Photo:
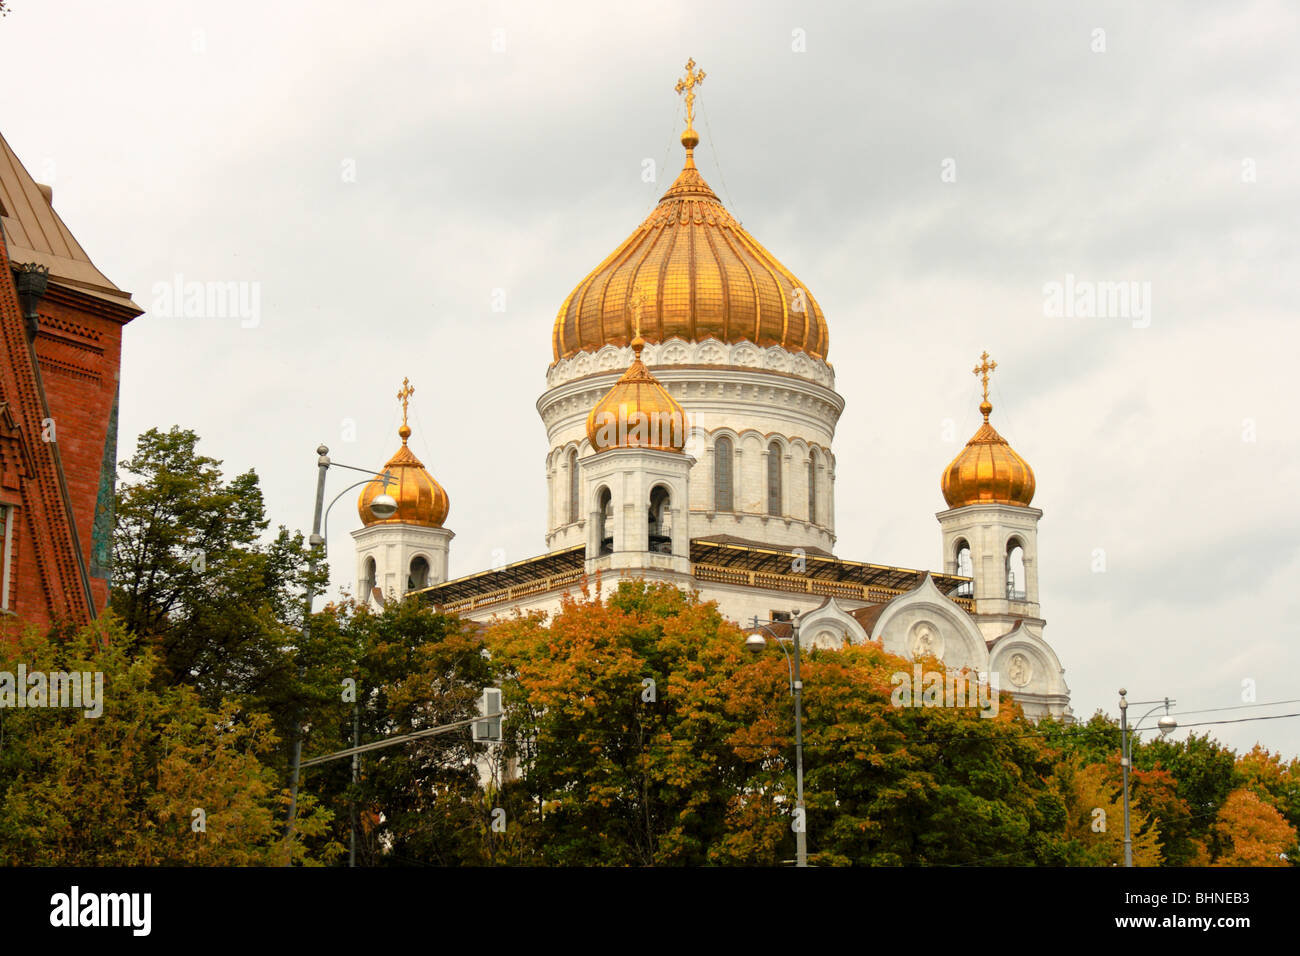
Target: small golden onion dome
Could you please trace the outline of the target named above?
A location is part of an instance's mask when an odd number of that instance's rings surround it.
[[[386,464],[385,470],[390,472],[394,481],[389,482],[386,492],[397,501],[397,510],[390,518],[379,519],[370,511],[370,502],[385,491],[382,479],[378,476],[363,487],[358,500],[358,510],[362,523],[367,527],[380,524],[402,524],[441,528],[449,512],[449,499],[445,491],[429,473],[407,445],[411,430],[405,421],[399,429],[402,445]]]
[[[642,362],[641,355],[645,343],[639,334],[631,341],[635,360],[611,390],[591,409],[587,419],[586,429],[589,441],[596,453],[623,446],[681,452],[685,445],[686,418],[683,408],[667,391]]]
[[[687,157],[683,170],[644,222],[573,290],[559,310],[553,330],[554,361],[608,345],[626,346],[633,336],[630,306],[637,294],[645,296],[648,320],[641,330],[649,340],[661,343],[674,336],[695,343],[712,337],[726,343],[748,341],[765,348],[774,345],[824,359],[828,352],[828,329],[821,308],[808,290],[731,216],[697,170],[692,153],[700,138],[692,127],[681,136]]]
[[[985,421],[964,448],[944,470],[941,480],[941,490],[950,508],[957,508],[972,504],[993,503],[1029,506],[1035,493],[1035,477],[1030,466],[988,422],[992,406],[985,398],[979,407]]]

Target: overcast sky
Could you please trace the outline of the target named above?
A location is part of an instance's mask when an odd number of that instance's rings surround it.
[[[1246,679],[1260,702],[1300,699],[1297,365],[1297,225],[1300,221],[1300,12],[1293,3],[655,3],[224,3],[13,0],[0,40],[9,80],[1,130],[98,266],[148,311],[125,331],[119,459],[147,427],[191,427],[230,473],[255,467],[274,523],[309,527],[319,442],[341,463],[378,467],[396,449],[401,378],[414,384],[412,447],[450,494],[453,576],[544,552],[546,433],[533,405],[545,386],[554,316],[570,290],[634,229],[681,166],[682,103],[672,90],[689,56],[708,73],[697,100],[700,170],[746,228],[811,289],[825,311],[844,410],[835,440],[838,555],[878,564],[941,569],[939,473],[979,424],[973,366],[985,348],[996,361],[993,422],[1037,472],[1042,607],[1080,718],[1115,708],[1117,687],[1139,700],[1175,696],[1180,712],[1242,705]],[[1058,317],[1047,313],[1045,284],[1130,281],[1151,293],[1146,317]],[[258,294],[256,317],[163,315],[159,289],[181,281],[248,283]],[[1300,718],[1210,727],[1231,745],[1300,752]],[[352,493],[333,510],[329,542],[336,586],[352,579]],[[1183,723],[1300,711],[1292,705],[1183,716]],[[656,163],[657,181],[641,180],[646,158]],[[331,496],[351,480],[332,472]]]

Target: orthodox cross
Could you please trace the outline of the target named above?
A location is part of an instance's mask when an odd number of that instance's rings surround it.
[[[983,351],[981,358],[981,363],[973,369],[973,374],[982,379],[983,391],[983,401],[988,402],[988,382],[990,373],[998,367],[996,361],[990,362],[988,351]]]
[[[403,413],[402,431],[409,435],[409,427],[407,423],[408,403],[410,398],[414,393],[415,389],[409,385],[409,378],[404,376],[403,385],[397,394],[397,398],[401,401]],[[405,443],[405,435],[403,435],[403,440]]]
[[[686,64],[686,76],[677,82],[675,89],[679,95],[685,93],[685,98],[687,113],[687,125],[688,129],[693,127],[693,106],[695,98],[694,87],[702,83],[706,75],[702,70],[696,71],[693,57]]]

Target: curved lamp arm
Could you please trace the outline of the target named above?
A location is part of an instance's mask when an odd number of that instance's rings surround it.
[[[328,528],[328,518],[330,509],[348,492],[358,487],[369,484],[376,480],[383,481],[385,493],[389,484],[396,482],[386,470],[382,475],[375,475],[366,480],[355,483],[345,488],[336,495],[325,510],[323,518],[323,527],[321,544],[327,554]]]
[[[1155,706],[1146,712],[1129,731],[1127,743],[1127,752],[1123,755],[1131,761],[1131,756],[1132,742],[1133,738],[1139,734],[1142,724],[1150,715],[1163,708],[1167,715],[1171,705],[1177,702],[1166,697],[1163,701],[1155,702]],[[1132,702],[1135,703],[1153,703],[1149,701],[1147,702]]]
[[[784,641],[773,631],[769,625],[759,623],[757,617],[754,617],[751,623],[753,627],[766,631],[771,636],[771,640],[777,644],[781,649],[786,657],[789,677],[789,689],[792,696],[794,691],[794,676],[793,663],[790,652],[786,647]]]

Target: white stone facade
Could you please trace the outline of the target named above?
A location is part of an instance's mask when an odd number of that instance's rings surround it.
[[[455,536],[449,529],[392,523],[379,523],[350,532],[355,540],[357,601],[374,604],[373,590],[377,587],[385,599],[391,596],[402,596],[413,584],[417,588],[447,581],[450,540]],[[427,579],[421,584],[419,576],[427,564]]]
[[[690,475],[690,537],[726,534],[779,547],[811,547],[831,552],[834,542],[834,429],[845,404],[833,387],[834,373],[827,363],[774,346],[763,350],[747,342],[729,346],[712,339],[696,344],[676,339],[646,347],[641,358],[687,414],[687,453],[694,459]],[[585,543],[587,509],[571,507],[575,501],[588,501],[591,489],[580,481],[575,493],[571,477],[575,453],[580,463],[593,454],[586,433],[586,416],[632,362],[631,347],[606,346],[594,354],[582,353],[553,365],[548,375],[548,389],[536,403],[552,447],[545,464],[548,485],[547,546],[550,551]],[[731,507],[719,499],[715,481],[720,437],[732,442]],[[770,458],[776,453],[779,493],[774,504],[769,494]]]

